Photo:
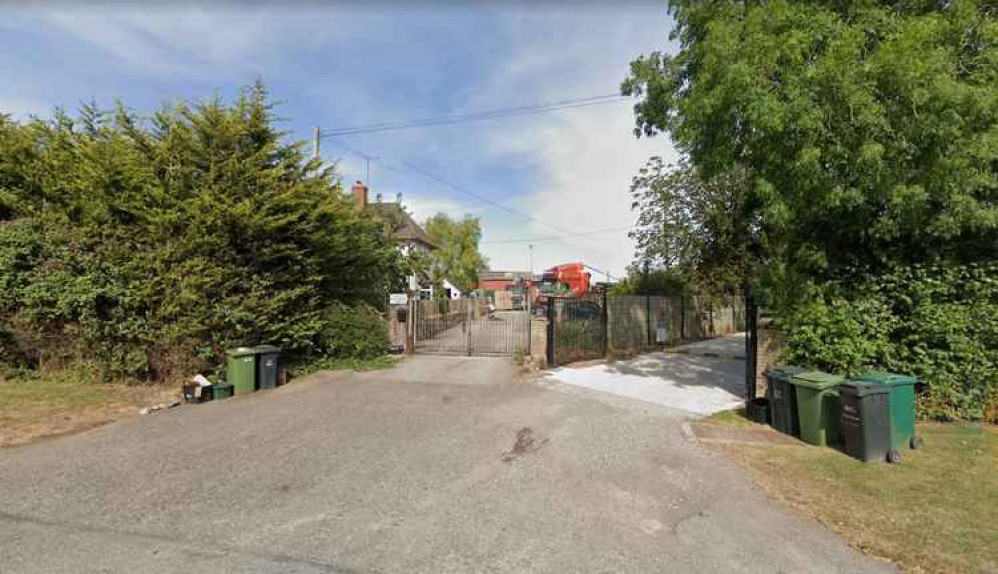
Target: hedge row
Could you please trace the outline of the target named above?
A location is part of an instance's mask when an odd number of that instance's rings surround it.
[[[998,422],[998,264],[973,264],[959,267],[917,266],[870,278],[861,283],[828,283],[805,305],[785,317],[788,337],[787,361],[853,375],[871,367],[913,374],[926,383],[929,390],[919,399],[919,413],[922,418],[942,420],[980,420]]]
[[[333,172],[307,156],[300,143],[285,143],[273,126],[274,119],[265,88],[258,83],[229,106],[217,99],[193,104],[179,102],[144,119],[121,106],[110,113],[85,105],[76,118],[59,112],[53,119],[18,123],[0,114],[0,339],[0,360],[28,367],[83,358],[99,362],[105,377],[163,378],[208,368],[223,362],[226,347],[269,342],[298,357],[369,355],[384,338],[385,326],[364,304],[381,301],[389,283],[398,280],[399,260],[380,222],[357,210],[343,194]]]

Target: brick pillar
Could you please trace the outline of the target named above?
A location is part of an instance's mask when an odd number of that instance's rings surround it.
[[[534,318],[530,320],[531,326],[531,358],[534,364],[541,368],[547,367],[547,339],[548,333],[547,320],[542,318]]]

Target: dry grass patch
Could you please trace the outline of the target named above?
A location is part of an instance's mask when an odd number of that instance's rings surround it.
[[[0,381],[0,447],[19,446],[39,439],[74,433],[100,426],[121,418],[138,414],[139,408],[162,402],[177,394],[176,389],[163,385],[129,385],[122,383],[92,383],[90,374],[74,368],[66,371],[39,373]]]
[[[917,572],[998,572],[998,431],[994,426],[954,425],[919,425],[919,434],[926,440],[924,449],[905,452],[902,465],[864,464],[832,449],[813,447],[804,448],[759,444],[726,444],[719,447],[739,461],[771,496],[819,520],[862,551],[894,561],[905,570]],[[720,424],[742,424],[733,413],[714,418]]]

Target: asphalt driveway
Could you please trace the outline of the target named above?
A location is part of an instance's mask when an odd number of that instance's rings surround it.
[[[687,415],[666,407],[554,382],[518,381],[508,359],[415,357],[389,372],[325,374],[271,391],[200,406],[186,406],[64,438],[0,452],[0,572],[663,572],[850,572],[888,570],[882,565],[851,550],[818,524],[778,508],[752,487],[738,468],[684,438],[680,428]]]

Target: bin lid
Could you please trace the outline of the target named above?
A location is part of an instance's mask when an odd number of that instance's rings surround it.
[[[791,365],[781,365],[779,366],[771,366],[767,368],[766,375],[775,378],[789,380],[792,376],[806,371],[808,370],[802,367]]]
[[[875,382],[856,380],[850,380],[839,385],[838,390],[842,393],[849,394],[860,397],[877,394],[886,394],[890,392],[890,387]]]
[[[871,371],[861,375],[858,379],[862,381],[868,381],[890,386],[913,385],[916,383],[916,377],[910,375],[898,374],[882,371]]]
[[[275,346],[267,344],[268,345],[259,345],[253,348],[254,351],[259,354],[270,354],[279,352],[279,348]]]
[[[226,351],[227,355],[234,357],[239,357],[243,356],[252,355],[256,353],[255,349],[252,347],[237,347],[239,348],[230,349]]]
[[[819,390],[831,388],[840,384],[846,379],[839,375],[835,375],[818,371],[809,371],[796,374],[791,377],[791,384]]]

